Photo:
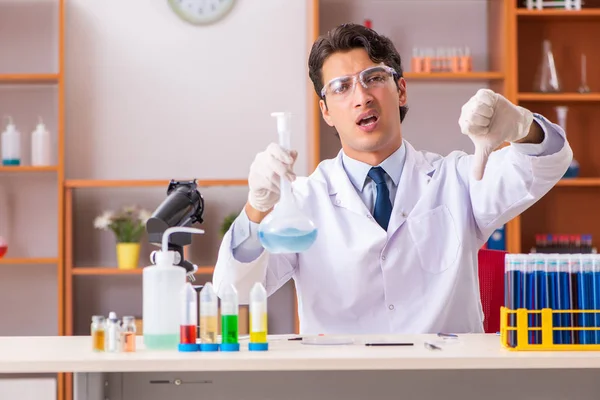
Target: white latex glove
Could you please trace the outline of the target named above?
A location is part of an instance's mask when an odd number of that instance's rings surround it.
[[[503,96],[488,89],[480,89],[469,101],[462,106],[459,122],[462,133],[468,135],[475,145],[475,150],[473,164],[473,175],[476,180],[481,180],[490,154],[504,142],[514,142],[527,136],[533,119],[533,114],[528,110],[522,107],[514,105]]]
[[[280,195],[280,177],[282,176],[291,181],[295,180],[296,176],[292,169],[297,156],[297,151],[287,151],[276,143],[271,143],[264,151],[257,154],[250,168],[248,181],[250,191],[248,197],[249,204],[258,211],[265,212],[272,208],[278,202]]]

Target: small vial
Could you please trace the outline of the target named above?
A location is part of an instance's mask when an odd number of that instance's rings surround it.
[[[231,285],[225,288],[221,300],[221,326],[222,332],[221,351],[239,351],[238,330],[238,325],[239,303],[237,291],[233,285]]]
[[[267,335],[267,293],[261,282],[256,282],[250,292],[250,337],[249,350],[254,351],[263,351],[268,350]]]
[[[92,346],[93,350],[97,352],[105,352],[105,338],[106,326],[105,317],[100,315],[92,316],[91,330]]]
[[[218,298],[214,290],[212,283],[208,282],[204,286],[200,292],[200,351],[216,351],[220,348],[217,340],[218,326]]]
[[[135,318],[132,316],[123,316],[123,322],[121,332],[121,343],[123,352],[136,352],[136,331]]]
[[[190,282],[186,282],[182,290],[181,297],[181,303],[180,338],[179,351],[186,352],[198,351],[199,349],[196,342],[197,334],[197,314],[198,310],[197,303],[197,296],[196,291]]]
[[[108,352],[119,352],[121,347],[120,344],[120,334],[121,328],[115,312],[110,312],[106,328],[106,333],[105,350]]]

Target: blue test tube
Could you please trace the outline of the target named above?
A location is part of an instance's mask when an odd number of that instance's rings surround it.
[[[593,285],[593,258],[591,254],[581,254],[580,271],[578,275],[578,308],[584,310],[589,310],[593,309],[592,287]],[[580,321],[582,326],[588,328],[593,327],[594,314],[590,313],[582,313]],[[593,344],[595,339],[592,331],[582,331],[580,335],[581,343],[584,344]]]
[[[591,292],[593,300],[592,301],[593,306],[592,308],[597,311],[600,310],[600,254],[593,254],[593,273],[592,288]],[[600,312],[596,312],[594,320],[594,327],[597,328],[594,333],[595,343],[600,345]]]
[[[559,304],[558,265],[558,253],[547,254],[545,269],[546,267],[547,289],[547,300],[546,300],[548,307],[554,310],[559,310]],[[562,344],[562,335],[561,331],[555,330],[553,332],[553,344]],[[553,327],[561,327],[561,315],[553,312]]]
[[[507,283],[505,291],[505,303],[509,310],[516,310],[519,306],[519,301],[521,289],[521,273],[522,259],[520,254],[507,254],[505,257],[505,279]],[[508,332],[508,340],[509,346],[516,347],[517,343],[517,332],[512,330]],[[509,314],[508,327],[516,327],[516,314]]]
[[[547,296],[547,280],[545,271],[546,259],[546,255],[541,253],[536,255],[534,271],[536,286],[535,309],[539,311],[548,307],[546,302]],[[535,344],[542,344],[542,331],[535,331]],[[534,321],[537,328],[541,327],[541,313],[535,315]]]
[[[569,263],[570,255],[568,254],[558,254],[558,286],[559,290],[558,303],[558,310],[569,310],[571,307],[570,298],[571,300],[571,284]],[[564,328],[571,327],[571,319],[569,313],[560,313],[560,326]],[[572,338],[571,331],[567,330],[562,331],[562,344],[572,344]]]
[[[581,258],[580,254],[569,254],[569,270],[571,287],[570,293],[571,297],[570,299],[571,309],[576,310],[584,309],[580,305],[579,298],[580,300],[580,291],[581,287],[580,282],[582,277],[581,262]],[[582,319],[582,314],[578,313],[571,313],[571,322],[573,327],[578,328],[583,326]],[[572,333],[572,343],[577,344],[582,343],[582,331],[575,329]]]
[[[534,272],[536,264],[536,253],[532,253],[525,256],[525,278],[524,293],[525,307],[528,311],[535,310],[535,299],[537,295],[535,276]],[[529,344],[536,344],[536,330],[528,330],[528,340]],[[531,328],[535,327],[535,314],[529,312],[528,317],[528,326]]]

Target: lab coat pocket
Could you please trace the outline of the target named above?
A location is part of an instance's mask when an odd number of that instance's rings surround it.
[[[414,243],[421,268],[429,273],[436,274],[444,272],[455,264],[459,253],[460,242],[455,223],[449,210],[444,204],[431,210],[409,218],[407,221],[408,228],[411,238]]]

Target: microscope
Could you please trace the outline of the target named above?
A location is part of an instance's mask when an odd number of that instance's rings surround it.
[[[149,243],[160,247],[162,244],[163,234],[168,228],[175,227],[189,227],[195,223],[203,223],[204,200],[201,194],[197,189],[196,179],[189,181],[181,181],[171,180],[167,189],[167,197],[154,212],[147,222],[146,227]],[[168,249],[176,253],[175,260],[175,265],[179,265],[185,269],[188,277],[192,282],[195,280],[194,274],[199,267],[184,259],[184,246],[191,244],[191,233],[177,232],[169,236]],[[153,264],[156,264],[155,257],[156,252],[152,252],[150,257]]]

